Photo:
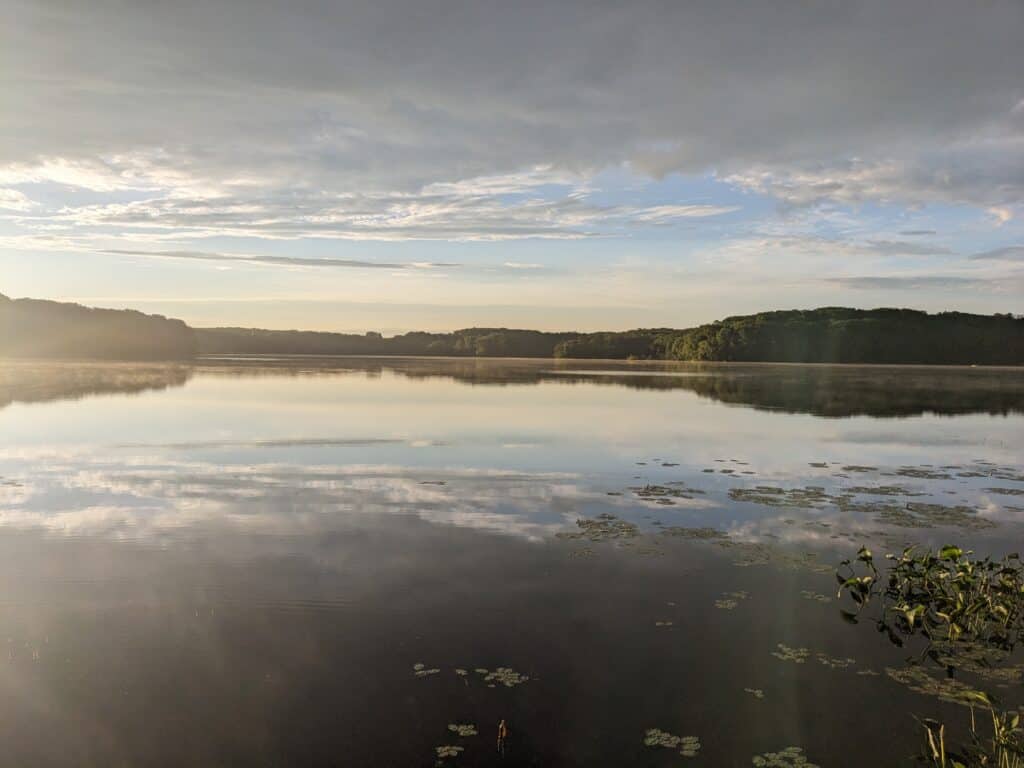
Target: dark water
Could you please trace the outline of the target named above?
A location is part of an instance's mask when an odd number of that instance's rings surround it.
[[[839,619],[833,567],[863,544],[893,552],[906,543],[966,543],[982,554],[1009,552],[1024,543],[1024,375],[1012,369],[638,365],[607,363],[444,360],[217,360],[194,366],[4,363],[0,368],[0,596],[0,752],[3,766],[519,766],[750,766],[754,757],[794,746],[818,766],[906,765],[920,744],[915,714],[961,723],[965,712],[890,677],[908,658],[865,624],[851,627]],[[700,740],[695,758],[643,742],[651,728]],[[1024,703],[1017,678],[999,690],[1008,707]],[[510,731],[502,753],[496,748],[497,723],[504,718]],[[477,735],[458,736],[448,725],[473,725]],[[437,757],[444,745],[463,748],[455,757]]]

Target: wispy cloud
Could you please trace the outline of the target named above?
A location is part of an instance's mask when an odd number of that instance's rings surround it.
[[[193,260],[243,264],[262,264],[274,266],[299,267],[391,269],[424,269],[438,267],[458,267],[460,264],[441,262],[424,262],[394,263],[328,258],[282,257],[258,255],[234,255],[194,251],[151,251],[120,249],[103,249],[99,252],[115,255],[152,258]]]
[[[1009,246],[983,252],[975,254],[970,257],[973,260],[985,260],[1008,261],[1015,262],[1024,261],[1024,245]]]
[[[826,278],[826,282],[832,283],[845,288],[862,289],[903,291],[913,289],[924,289],[931,288],[948,289],[987,285],[991,285],[993,281],[981,278],[975,278],[959,276],[930,275],[926,276],[887,276],[858,276]]]
[[[28,198],[23,192],[13,189],[6,189],[0,188],[0,209],[19,211],[27,211],[35,207],[36,203]]]
[[[682,204],[680,205],[662,205],[639,209],[630,214],[630,218],[636,221],[648,223],[668,223],[679,219],[696,218],[703,218],[724,215],[741,209],[735,206],[726,206],[703,204]]]

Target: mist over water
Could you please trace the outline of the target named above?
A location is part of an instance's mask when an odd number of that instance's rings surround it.
[[[920,734],[913,715],[957,719],[961,708],[913,690],[886,672],[904,667],[908,653],[882,642],[869,624],[851,627],[839,619],[833,568],[865,543],[881,554],[909,544],[961,543],[981,555],[1013,552],[1024,539],[1024,380],[1013,369],[647,364],[565,361],[281,358],[216,358],[189,365],[6,362],[0,370],[0,636],[8,655],[0,657],[1,737],[11,766],[350,765],[750,765],[753,757],[795,746],[822,766],[898,765],[917,750]],[[700,740],[696,758],[643,742],[653,729]],[[1018,680],[1001,694],[1012,707],[1024,703]],[[510,729],[502,751],[495,742],[500,720]],[[476,735],[461,735],[452,725],[474,725]]]

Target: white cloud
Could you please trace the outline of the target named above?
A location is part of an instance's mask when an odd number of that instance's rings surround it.
[[[714,217],[741,210],[734,206],[722,206],[702,204],[663,205],[640,209],[631,215],[633,220],[642,222],[651,223],[667,223],[679,219]]]
[[[993,218],[997,227],[1003,226],[1014,218],[1014,212],[1008,207],[1002,206],[995,206],[988,209],[988,212]]]
[[[0,188],[0,209],[19,211],[28,211],[37,205],[23,193],[14,189],[6,189]]]
[[[611,215],[640,225],[726,213],[721,207],[674,201],[625,212],[585,203],[599,169],[627,167],[642,174],[718,172],[719,177],[797,205],[821,201],[959,202],[1006,211],[1024,201],[1024,144],[1020,112],[1024,9],[1017,0],[995,0],[980,8],[954,0],[875,1],[813,7],[797,0],[768,4],[739,2],[659,3],[460,4],[446,0],[359,0],[339,6],[309,2],[283,4],[222,0],[129,4],[6,0],[17,7],[0,30],[0,185],[61,184],[112,196],[103,204],[69,209],[60,222],[73,227],[104,227],[114,233],[157,231],[197,236],[326,237],[350,239],[443,239],[578,238]],[[149,199],[127,203],[111,194],[142,190]]]

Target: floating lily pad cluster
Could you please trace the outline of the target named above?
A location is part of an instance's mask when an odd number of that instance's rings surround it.
[[[728,534],[713,528],[707,527],[693,527],[672,526],[665,527],[659,532],[664,536],[675,537],[694,540],[720,540],[728,538]]]
[[[995,465],[988,462],[978,460],[973,466],[973,470],[969,472],[960,473],[959,476],[964,477],[970,476],[979,477],[989,477],[994,479],[1024,483],[1024,472],[1012,467]]]
[[[1000,495],[1024,496],[1024,488],[1015,488],[993,487],[982,489],[989,493]]]
[[[809,762],[800,747],[790,746],[778,752],[768,752],[752,758],[752,765],[758,768],[820,768],[816,764]]]
[[[967,706],[976,706],[979,702],[977,697],[978,693],[974,687],[954,678],[934,676],[920,666],[909,666],[902,668],[886,668],[885,672],[893,680],[907,687],[914,692],[935,697],[946,702]]]
[[[650,484],[629,488],[635,495],[641,499],[662,505],[669,506],[676,504],[676,499],[693,499],[695,495],[702,495],[704,491],[688,487],[682,482],[673,482],[663,485]]]
[[[833,669],[844,669],[856,663],[856,660],[852,658],[839,658],[831,657],[822,652],[816,652],[815,657],[818,663]]]
[[[876,495],[885,496],[922,496],[928,494],[912,491],[902,486],[890,485],[880,485],[878,486],[851,486],[844,489],[846,494]]]
[[[788,489],[771,486],[758,485],[752,488],[734,488],[729,490],[729,497],[735,501],[740,501],[775,507],[816,508],[832,502],[833,498],[822,487],[810,486],[803,488],[792,488]]]
[[[452,757],[458,757],[459,754],[464,751],[464,747],[453,745],[443,745],[435,748],[436,755],[440,759]]]
[[[951,526],[974,530],[982,530],[996,527],[996,523],[984,517],[979,517],[975,509],[965,506],[949,506],[931,503],[908,502],[904,508],[886,509],[878,515],[877,520],[882,523],[899,527],[918,528],[930,528],[936,526]]]
[[[777,643],[777,650],[772,652],[772,655],[781,660],[801,664],[805,663],[809,657],[811,652],[808,648],[802,647],[796,648],[790,647],[782,643]]]
[[[509,688],[528,682],[530,678],[508,667],[499,667],[492,671],[485,668],[478,668],[473,671],[482,676],[485,683],[490,687],[495,687],[499,684]]]
[[[414,676],[419,677],[425,677],[437,674],[441,671],[439,668],[427,668],[425,664],[421,663],[417,663],[413,665]]]
[[[919,467],[912,467],[904,466],[896,470],[894,474],[899,476],[919,479],[934,480],[947,480],[952,479],[952,475],[947,472],[930,468],[923,465]]]
[[[796,554],[759,542],[741,542],[730,540],[721,540],[715,542],[717,546],[730,550],[737,555],[732,564],[738,567],[745,567],[765,565],[771,565],[790,570],[806,570],[817,573],[833,573],[833,567],[817,562],[818,553],[810,552]]]
[[[609,513],[603,513],[593,518],[582,518],[577,520],[576,524],[580,530],[575,532],[560,532],[556,534],[556,538],[573,540],[578,539],[587,539],[594,542],[634,538],[639,535],[638,525],[621,519]]]
[[[475,725],[471,724],[448,724],[448,730],[463,738],[479,735]]]
[[[723,597],[715,601],[715,607],[721,609],[728,610],[732,610],[736,608],[741,600],[746,600],[750,595],[745,591],[723,592]]]
[[[765,698],[764,690],[757,688],[746,687],[744,690],[747,693],[751,694],[755,699],[761,700]]]
[[[583,558],[592,557],[595,555],[595,551],[589,547],[582,547],[582,548],[573,550],[569,552],[569,558]]]
[[[679,749],[681,756],[690,758],[696,757],[701,747],[698,736],[677,736],[656,728],[646,730],[644,737],[644,744],[649,747],[658,747],[672,749]]]
[[[1010,663],[1011,652],[979,642],[959,639],[955,644],[942,640],[933,641],[930,650],[930,657],[941,666],[957,668],[990,682],[997,687],[1004,688],[1024,681],[1024,663]]]

